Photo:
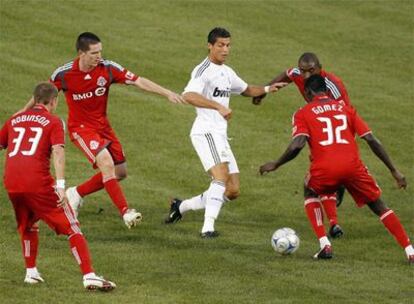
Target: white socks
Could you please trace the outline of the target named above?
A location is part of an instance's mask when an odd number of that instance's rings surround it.
[[[186,212],[191,210],[194,211],[202,209],[205,209],[206,203],[207,194],[208,190],[203,193],[189,199],[183,200],[179,208],[180,213],[183,214]],[[230,201],[231,200],[224,195],[223,194],[223,199],[224,203],[225,203]]]
[[[414,249],[412,245],[410,245],[406,247],[405,250],[407,257],[411,256],[409,255],[414,255]]]
[[[218,216],[224,201],[225,184],[221,181],[213,180],[210,184],[210,188],[206,191],[206,195],[205,217],[204,224],[201,232],[204,233],[210,231],[214,231],[214,223]]]
[[[320,248],[322,249],[327,245],[331,246],[331,244],[329,240],[326,236],[323,237],[319,239],[320,244]]]
[[[83,275],[83,279],[85,280],[86,279],[95,278],[96,276],[97,275],[93,272]]]
[[[40,275],[36,267],[32,267],[34,268],[26,268],[26,276],[32,277],[36,277]]]
[[[197,196],[182,201],[179,208],[180,213],[182,214],[186,212],[191,210],[196,211],[194,210],[204,209],[206,205],[206,199],[208,190],[203,193]]]

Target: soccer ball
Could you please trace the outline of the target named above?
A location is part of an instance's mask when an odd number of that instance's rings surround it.
[[[290,228],[285,227],[277,230],[273,233],[271,240],[271,244],[274,250],[278,253],[283,255],[287,255],[292,253],[294,252],[299,248],[300,242],[299,238],[294,230]]]

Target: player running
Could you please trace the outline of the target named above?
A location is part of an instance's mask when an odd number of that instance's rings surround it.
[[[347,91],[342,81],[339,77],[332,73],[327,72],[323,70],[318,58],[314,53],[304,53],[299,58],[297,67],[290,68],[275,77],[269,84],[282,81],[289,83],[294,83],[306,101],[307,101],[304,90],[305,81],[312,75],[320,75],[324,78],[328,91],[328,95],[339,102],[347,105],[351,105]],[[335,193],[321,197],[321,201],[326,214],[329,220],[330,226],[329,233],[331,237],[336,238],[341,237],[344,233],[338,223],[337,212],[337,208],[342,202],[344,194],[344,187],[340,186],[336,195]],[[253,104],[259,105],[266,96],[265,94],[252,99]]]
[[[406,232],[394,212],[386,206],[380,197],[381,191],[360,158],[355,136],[357,134],[366,141],[373,152],[387,167],[396,181],[399,188],[406,188],[407,184],[405,178],[395,167],[382,145],[375,137],[372,132],[353,107],[347,106],[329,97],[325,80],[321,75],[313,75],[305,82],[305,96],[310,102],[294,114],[293,125],[293,139],[285,152],[277,161],[266,163],[259,168],[261,174],[276,170],[282,165],[296,157],[308,141],[311,153],[311,164],[309,173],[305,180],[305,208],[307,215],[320,244],[320,250],[313,257],[317,259],[332,259],[332,251],[331,244],[325,233],[320,197],[335,192],[340,185],[344,185],[355,201],[358,207],[366,205],[375,213],[405,251],[409,262],[414,264],[414,251]]]
[[[249,85],[238,76],[231,68],[224,64],[230,52],[230,33],[224,28],[214,28],[208,35],[207,39],[209,52],[208,57],[195,67],[191,75],[191,79],[184,90],[183,96],[186,101],[196,107],[197,115],[191,131],[191,137],[192,143],[201,161],[206,172],[208,172],[212,179],[208,189],[203,193],[192,198],[182,201],[178,199],[171,200],[170,214],[164,222],[168,224],[180,220],[183,214],[191,210],[205,209],[204,224],[200,234],[202,238],[212,238],[219,235],[215,229],[214,225],[224,202],[236,199],[239,195],[239,170],[233,153],[230,147],[227,136],[227,122],[232,114],[229,104],[231,94],[240,94],[244,96],[256,96],[276,91],[287,83],[275,83],[266,87]]]
[[[131,228],[140,222],[141,214],[134,209],[129,209],[127,201],[118,181],[126,178],[127,174],[125,156],[121,145],[107,117],[107,105],[110,86],[114,83],[133,85],[145,91],[155,93],[165,97],[172,103],[184,103],[182,97],[143,77],[138,76],[112,61],[102,59],[102,44],[96,35],[88,31],[79,35],[76,44],[77,58],[55,70],[50,80],[60,90],[64,92],[69,111],[68,118],[68,127],[70,139],[84,154],[99,172],[83,183],[67,190],[67,196],[72,207],[76,212],[83,203],[83,198],[88,195],[104,188],[119,211],[127,227]],[[26,108],[30,107],[30,101]]]
[[[35,104],[33,108],[13,116],[6,122],[0,131],[0,149],[7,149],[4,179],[4,184],[14,208],[18,231],[20,235],[26,269],[25,283],[34,284],[44,282],[36,266],[39,238],[37,221],[42,220],[58,234],[68,235],[71,251],[83,274],[83,284],[86,289],[93,290],[110,291],[116,287],[115,283],[109,281],[95,275],[91,261],[88,246],[71,207],[67,203],[65,191],[64,169],[65,165],[64,142],[64,123],[56,116],[52,115],[58,104],[58,91],[52,83],[40,83],[35,89],[33,94]],[[53,161],[56,177],[56,183],[50,173],[50,158],[53,154]]]

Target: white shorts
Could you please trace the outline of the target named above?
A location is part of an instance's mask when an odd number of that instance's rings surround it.
[[[236,160],[228,142],[227,136],[222,134],[208,133],[204,134],[191,135],[191,140],[194,147],[201,161],[205,171],[209,171],[213,167],[221,163],[228,163],[229,172],[230,174],[239,173],[239,171]]]

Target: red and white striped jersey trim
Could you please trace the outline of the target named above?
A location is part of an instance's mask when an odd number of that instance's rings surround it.
[[[95,164],[96,160],[95,156],[88,147],[82,138],[76,133],[76,132],[72,133],[72,134],[75,140],[77,140],[79,144],[85,152]]]

